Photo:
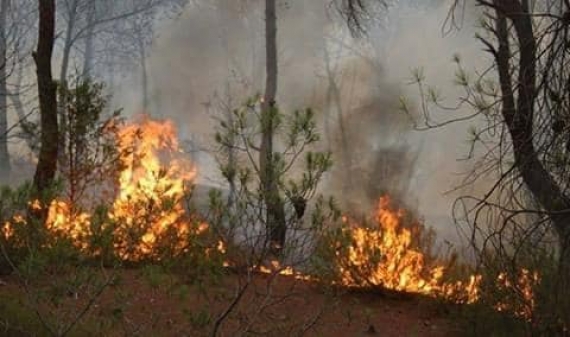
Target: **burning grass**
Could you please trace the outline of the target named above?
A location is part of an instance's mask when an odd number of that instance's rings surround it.
[[[404,210],[392,208],[390,198],[386,196],[380,198],[372,226],[364,226],[344,216],[344,224],[339,235],[330,240],[325,244],[334,247],[334,266],[337,283],[352,288],[388,289],[400,292],[415,293],[443,299],[460,304],[472,304],[482,300],[481,292],[483,287],[493,287],[511,295],[491,304],[496,310],[506,312],[528,320],[532,318],[535,305],[534,292],[540,281],[539,273],[521,269],[515,279],[504,271],[492,278],[475,273],[454,281],[450,275],[455,266],[448,261],[440,261],[422,246],[425,228],[417,221],[405,226],[403,222],[405,215]]]
[[[101,248],[93,244],[95,234],[107,233],[111,235],[113,254],[123,261],[137,262],[144,260],[159,260],[165,256],[172,257],[186,252],[191,244],[192,238],[200,235],[207,231],[208,227],[206,223],[199,221],[186,211],[185,202],[190,186],[196,175],[196,169],[181,153],[173,123],[169,121],[157,121],[144,117],[137,121],[119,126],[115,141],[119,155],[119,169],[114,200],[110,201],[111,207],[97,221],[93,220],[95,211],[89,212],[78,209],[77,205],[62,199],[53,200],[49,205],[45,227],[49,235],[70,240],[72,244],[82,252],[97,255],[102,254]],[[23,227],[28,226],[25,214],[16,214],[2,229],[5,239],[10,240]],[[29,205],[33,208],[38,209],[46,207],[36,200]],[[109,185],[115,185],[113,176],[108,178]]]

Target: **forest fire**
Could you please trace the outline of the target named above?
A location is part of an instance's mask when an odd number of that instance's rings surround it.
[[[50,205],[46,222],[46,226],[49,232],[50,232],[57,236],[70,238],[72,243],[77,247],[81,249],[87,249],[88,247],[89,238],[91,235],[91,226],[90,215],[85,212],[77,212],[73,210],[72,205],[64,201],[54,200]],[[37,203],[35,207],[41,207]]]
[[[187,190],[186,185],[193,180],[197,170],[181,155],[174,125],[169,121],[162,122],[144,118],[140,121],[127,124],[121,127],[117,136],[116,143],[120,156],[118,184],[113,203],[107,214],[107,222],[100,225],[103,230],[112,228],[114,250],[116,255],[124,260],[133,261],[158,258],[158,253],[169,249],[171,254],[178,254],[187,247],[190,235],[202,233],[208,228],[208,224],[192,221],[185,213],[183,200]],[[77,247],[85,251],[89,246],[89,239],[92,234],[92,218],[89,213],[76,210],[73,205],[63,200],[54,200],[50,204],[46,221],[46,228],[53,236],[68,238]],[[4,226],[4,237],[9,238],[14,235],[14,226],[26,225],[25,217],[18,215]],[[43,207],[37,200],[29,204],[36,209]]]
[[[540,282],[540,278],[537,272],[531,272],[528,270],[523,268],[518,273],[516,282],[514,281],[507,274],[503,272],[498,275],[496,283],[500,291],[515,294],[516,298],[514,301],[510,301],[511,303],[504,301],[495,304],[494,308],[499,311],[513,312],[516,316],[528,319],[532,319],[535,302],[533,288],[535,286]]]
[[[118,193],[109,216],[117,225],[114,233],[116,250],[122,259],[133,260],[152,255],[157,248],[159,239],[168,237],[168,241],[177,243],[175,249],[180,250],[188,244],[187,237],[194,230],[199,233],[206,229],[207,225],[203,224],[194,229],[184,215],[183,199],[186,192],[186,183],[194,179],[197,170],[184,158],[179,156],[180,151],[174,125],[171,121],[159,122],[147,118],[139,123],[133,123],[122,128],[119,132],[117,144],[122,151],[121,161],[124,168],[120,172]],[[132,229],[138,230],[138,235],[132,236]]]
[[[189,247],[191,238],[204,232],[209,228],[208,224],[192,220],[185,210],[183,202],[187,191],[187,184],[195,178],[196,170],[180,153],[174,125],[168,121],[161,122],[145,118],[139,121],[126,124],[119,129],[116,142],[120,155],[119,172],[114,196],[101,228],[110,231],[112,238],[112,248],[115,255],[125,261],[160,260],[165,251],[170,257],[182,253]],[[347,217],[343,217],[344,227],[342,233],[348,240],[336,242],[336,254],[334,264],[338,270],[341,285],[349,287],[372,288],[376,287],[443,298],[458,303],[473,303],[480,300],[480,289],[484,278],[480,275],[472,275],[465,281],[447,281],[445,264],[423,251],[422,241],[423,227],[417,221],[405,226],[405,211],[392,208],[390,198],[385,196],[380,198],[374,220],[375,227],[361,226]],[[53,200],[49,207],[46,224],[47,230],[56,237],[68,238],[79,250],[99,254],[90,245],[95,220],[93,214],[75,209],[73,205],[62,200]],[[493,306],[498,311],[508,311],[518,316],[530,319],[534,307],[533,288],[539,281],[538,275],[523,268],[515,282],[504,273],[500,273],[494,282],[496,287],[508,291],[515,290],[523,294],[523,303],[500,301]],[[285,275],[304,280],[315,279],[277,261],[271,261],[251,268],[260,273]],[[3,226],[3,236],[7,239],[14,238],[17,226],[26,225],[26,217],[17,215]],[[224,242],[217,240],[205,253],[213,251],[225,254],[227,249]],[[32,202],[29,207],[40,208],[39,202]],[[226,261],[225,266],[231,265]]]
[[[348,232],[352,244],[348,246],[348,257],[347,264],[341,267],[342,283],[348,286],[381,286],[392,290],[429,294],[437,288],[443,275],[443,267],[435,266],[431,268],[426,265],[424,254],[412,246],[412,233],[410,229],[401,227],[402,210],[394,211],[389,208],[390,201],[388,197],[382,197],[379,202],[379,206],[375,220],[381,229],[360,227],[352,224],[344,230]]]
[[[339,248],[336,252],[342,284],[349,287],[381,287],[387,289],[444,298],[457,303],[473,303],[480,300],[480,289],[484,277],[477,274],[471,275],[467,281],[447,281],[445,277],[446,268],[424,253],[418,243],[422,229],[416,222],[410,227],[404,227],[403,223],[404,211],[391,209],[389,197],[385,196],[380,199],[375,219],[377,228],[360,227],[346,217],[342,220],[349,225],[343,230],[350,242],[344,252]],[[522,292],[522,296],[515,305],[501,300],[493,306],[497,311],[509,311],[520,317],[530,319],[534,308],[533,289],[539,282],[538,274],[522,268],[518,279],[514,282],[504,273],[500,273],[494,281],[495,286],[503,290]]]

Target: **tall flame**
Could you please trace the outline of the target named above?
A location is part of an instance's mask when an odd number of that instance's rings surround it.
[[[445,266],[434,262],[428,263],[425,254],[413,245],[413,230],[422,230],[418,227],[407,228],[402,225],[403,211],[391,209],[389,197],[385,196],[380,199],[375,219],[377,228],[367,228],[359,226],[344,216],[343,220],[350,225],[344,228],[344,232],[350,240],[346,252],[337,249],[338,268],[343,285],[351,287],[373,287],[380,286],[387,289],[416,293],[445,298],[460,303],[474,303],[481,299],[480,290],[483,277],[478,274],[471,275],[466,281],[445,281]],[[508,311],[530,320],[535,305],[533,289],[539,282],[539,274],[522,268],[517,280],[513,281],[504,273],[499,273],[494,284],[501,289],[522,294],[517,300],[510,304],[503,300],[495,304],[494,308],[500,311]]]
[[[163,243],[174,245],[175,252],[180,252],[187,247],[190,234],[199,234],[209,227],[204,223],[195,224],[185,213],[183,199],[187,191],[186,186],[196,177],[196,170],[185,157],[181,155],[174,125],[171,121],[157,121],[142,117],[140,121],[127,124],[120,128],[115,142],[120,156],[120,170],[118,180],[118,186],[112,206],[107,215],[110,223],[103,224],[102,228],[113,228],[113,241],[115,252],[121,259],[135,261],[147,258],[155,258]],[[88,248],[92,230],[91,214],[77,210],[69,203],[63,200],[53,200],[49,206],[46,222],[46,227],[53,235],[70,239],[75,246],[84,250]],[[17,215],[2,227],[2,232],[6,240],[14,235],[14,226],[26,225],[25,216]],[[43,207],[36,199],[29,206],[37,209]]]
[[[170,235],[172,240],[179,243],[178,247],[182,249],[187,243],[185,239],[191,231],[190,223],[182,218],[185,212],[182,200],[186,192],[186,182],[193,180],[197,172],[189,162],[179,155],[180,150],[174,125],[169,121],[160,122],[145,118],[139,123],[132,123],[120,129],[117,143],[122,155],[121,160],[123,167],[119,177],[119,191],[109,215],[118,225],[115,231],[115,248],[123,259],[134,260],[151,255],[155,249],[159,238]],[[133,239],[141,241],[133,245],[132,231],[133,227],[140,231]]]
[[[341,276],[345,285],[383,286],[388,289],[426,294],[432,292],[443,276],[443,267],[437,266],[430,268],[426,266],[425,255],[412,247],[412,234],[410,229],[401,227],[401,219],[403,215],[403,210],[393,211],[389,208],[390,200],[385,196],[380,199],[377,213],[375,219],[381,230],[359,227],[351,223],[350,234],[351,244],[348,248],[348,264],[341,267]]]

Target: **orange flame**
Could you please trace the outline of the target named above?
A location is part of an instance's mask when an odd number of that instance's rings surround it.
[[[435,263],[428,264],[424,253],[413,245],[413,230],[422,230],[418,227],[406,228],[402,225],[403,210],[391,210],[389,197],[384,196],[380,200],[375,220],[378,225],[377,229],[360,227],[350,221],[346,216],[342,221],[351,225],[343,230],[350,240],[344,259],[339,249],[336,254],[340,262],[338,267],[343,285],[351,287],[372,287],[379,286],[389,289],[441,297],[460,303],[473,303],[480,300],[480,289],[483,277],[479,275],[471,275],[467,281],[457,281],[453,282],[445,281],[445,267]],[[530,320],[534,306],[534,296],[533,289],[539,282],[538,273],[522,269],[516,282],[512,282],[505,273],[500,273],[495,282],[497,287],[522,294],[522,305],[517,305],[500,302],[493,307],[500,311],[508,311]]]
[[[115,248],[121,258],[128,260],[138,260],[152,255],[159,239],[167,235],[179,243],[177,248],[182,249],[187,243],[185,239],[192,230],[189,222],[182,218],[185,212],[182,200],[186,192],[186,183],[194,179],[197,171],[185,159],[177,156],[180,151],[174,125],[169,121],[162,122],[145,119],[139,123],[133,123],[120,129],[117,143],[123,155],[121,159],[124,168],[119,176],[119,191],[109,217],[119,225],[115,231]],[[133,239],[141,241],[133,246],[130,230],[134,228],[142,231]],[[201,226],[195,230],[198,234],[205,229]]]
[[[268,266],[261,265],[259,266],[254,266],[253,270],[266,274],[277,274],[285,276],[290,276],[300,280],[304,280],[308,281],[313,280],[309,275],[306,275],[296,270],[291,266],[283,266],[280,262],[276,260],[271,260]]]
[[[75,246],[82,249],[86,249],[88,246],[88,240],[91,235],[91,231],[90,227],[91,223],[90,215],[84,212],[76,212],[71,208],[69,204],[63,201],[53,200],[50,205],[46,222],[47,229],[52,233],[58,236],[70,238]],[[34,207],[41,207],[37,202]]]
[[[175,127],[171,121],[160,122],[144,118],[139,122],[134,122],[123,126],[117,135],[116,144],[120,154],[121,169],[118,179],[118,191],[108,215],[111,223],[103,224],[103,227],[112,225],[115,253],[123,260],[137,261],[146,258],[156,258],[155,253],[162,241],[174,242],[178,253],[187,247],[190,234],[200,234],[208,229],[207,223],[200,223],[194,227],[192,221],[186,216],[183,201],[187,184],[195,178],[196,170],[180,153]],[[70,238],[75,246],[84,250],[88,248],[91,235],[91,214],[75,210],[71,204],[62,200],[53,200],[49,206],[46,227],[54,236]],[[2,227],[2,233],[6,239],[14,236],[14,226],[26,224],[24,217],[17,215]],[[37,199],[29,203],[31,208],[38,210],[43,207]]]
[[[379,202],[378,212],[375,219],[380,228],[362,228],[351,223],[351,228],[347,229],[351,242],[348,248],[348,261],[340,270],[343,284],[349,286],[380,286],[393,290],[427,294],[434,292],[439,288],[443,275],[443,266],[426,266],[425,255],[412,246],[412,233],[410,229],[401,227],[401,219],[404,214],[402,210],[394,211],[390,209],[390,198],[382,197]]]
[[[494,306],[497,311],[505,311],[514,313],[516,316],[528,319],[532,319],[535,303],[533,288],[540,282],[540,278],[537,272],[531,272],[527,269],[522,268],[518,273],[515,283],[505,272],[501,272],[497,277],[497,281],[496,283],[500,291],[510,292],[515,294],[515,300],[510,302],[504,301],[499,302]]]

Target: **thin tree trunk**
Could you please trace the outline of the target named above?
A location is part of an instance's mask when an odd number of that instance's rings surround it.
[[[149,113],[148,109],[149,109],[148,85],[148,73],[146,59],[146,49],[144,43],[143,36],[138,37],[140,63],[141,71],[141,80],[142,100],[143,110],[145,113]]]
[[[19,123],[28,123],[28,116],[25,111],[23,102],[21,101],[20,94],[21,85],[23,77],[24,63],[19,61],[18,66],[16,73],[16,81],[13,85],[15,91],[8,91],[8,95],[12,103],[14,109],[18,118]],[[37,153],[37,139],[31,134],[25,130],[24,131],[21,136],[25,141],[32,152]]]
[[[67,74],[69,66],[70,58],[73,36],[73,31],[75,27],[75,23],[77,12],[76,13],[77,5],[77,0],[72,3],[67,24],[64,42],[62,54],[62,60],[59,79],[60,83],[64,84],[67,80]]]
[[[82,78],[85,80],[90,78],[92,72],[94,52],[94,23],[96,12],[96,1],[90,1],[89,4],[87,20],[87,29],[85,39],[85,51],[83,61],[83,67]]]
[[[59,120],[59,127],[60,131],[58,140],[60,149],[66,149],[65,131],[68,126],[67,118],[64,110],[67,104],[67,97],[66,97],[68,89],[67,79],[71,50],[73,43],[73,35],[76,23],[77,14],[77,9],[79,4],[79,0],[73,0],[69,6],[68,19],[65,31],[65,36],[62,54],[62,60],[59,78],[60,85],[62,90],[56,107]],[[67,160],[63,152],[57,154],[60,162],[60,167],[67,167],[66,159]]]
[[[268,239],[274,253],[279,253],[284,246],[286,235],[286,225],[283,202],[279,194],[278,184],[273,155],[273,137],[275,129],[274,121],[277,107],[276,102],[278,67],[277,60],[277,46],[276,39],[277,33],[276,0],[266,0],[265,17],[266,51],[266,82],[264,98],[262,105],[262,116],[261,120],[262,128],[262,140],[260,150],[260,178],[262,186],[262,191],[266,207],[266,224],[269,237]]]
[[[8,142],[7,107],[7,76],[8,74],[6,70],[7,62],[7,15],[9,4],[9,0],[0,0],[0,179],[3,179],[9,176],[11,170],[9,153],[8,150]]]
[[[39,6],[39,36],[37,46],[37,50],[34,54],[38,84],[38,88],[40,112],[41,140],[39,156],[33,183],[36,193],[40,194],[51,185],[54,179],[57,166],[58,144],[58,125],[57,110],[56,85],[52,77],[52,69],[51,65],[55,33],[55,11],[56,9],[55,0],[38,0]]]
[[[325,48],[325,62],[328,81],[327,93],[326,96],[327,112],[336,109],[338,121],[338,128],[340,135],[341,156],[344,169],[344,177],[346,178],[342,186],[343,195],[349,196],[350,190],[349,190],[353,185],[353,181],[351,171],[353,159],[351,151],[349,150],[348,137],[344,121],[344,113],[342,105],[342,98],[340,93],[340,89],[336,81],[334,72],[331,66],[330,56],[327,50]]]
[[[228,4],[221,0],[218,4],[219,24],[222,43],[226,65],[226,69],[229,75],[231,72],[231,54],[229,42],[229,32],[227,23],[235,21],[232,15],[234,8],[229,8]],[[229,186],[227,201],[227,206],[231,213],[233,209],[236,195],[236,177],[235,172],[237,168],[235,141],[236,136],[232,135],[231,145],[226,148],[228,159],[228,165],[234,173],[233,174],[229,174],[227,178]],[[234,121],[232,95],[232,88],[230,80],[228,75],[225,95],[226,99],[224,111],[225,117],[229,125],[233,125]],[[232,241],[234,233],[233,228],[229,228],[229,237]]]

